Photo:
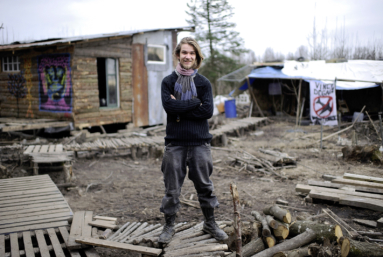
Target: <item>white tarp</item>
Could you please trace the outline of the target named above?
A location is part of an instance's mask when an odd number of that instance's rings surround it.
[[[337,115],[335,87],[334,83],[324,83],[321,81],[310,81],[310,111],[311,121],[315,124],[319,124],[322,120],[324,125],[337,125]]]
[[[361,60],[349,60],[348,62],[338,63],[327,63],[324,61],[312,61],[308,62],[286,61],[282,70],[283,73],[290,76],[297,76],[307,80],[315,79],[323,81],[327,83],[333,83],[336,77],[337,78],[336,87],[337,90],[350,90],[363,89],[377,86],[376,83],[383,83],[383,61]],[[358,80],[369,81],[367,82],[351,82],[339,81],[340,79],[351,80]]]

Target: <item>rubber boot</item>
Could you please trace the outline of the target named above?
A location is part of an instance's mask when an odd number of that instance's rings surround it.
[[[175,234],[175,230],[174,225],[176,214],[170,215],[166,215],[165,213],[165,224],[163,229],[162,232],[159,237],[158,242],[164,244],[168,244],[171,240],[174,234]]]
[[[227,240],[228,238],[227,234],[221,229],[219,227],[216,223],[215,221],[214,214],[214,208],[202,208],[202,211],[204,215],[205,219],[205,221],[203,225],[203,231],[212,235],[216,240],[221,241]]]

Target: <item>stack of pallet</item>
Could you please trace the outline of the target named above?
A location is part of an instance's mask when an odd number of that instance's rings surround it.
[[[309,180],[308,185],[298,184],[295,191],[307,194],[307,201],[312,201],[312,199],[330,200],[331,201],[338,202],[339,204],[357,207],[369,209],[377,211],[383,211],[383,179],[381,178],[361,175],[346,173],[342,177],[324,176],[331,181],[319,181]]]
[[[197,224],[193,223],[179,223],[175,225],[176,234],[170,243],[163,250],[158,248],[162,247],[158,242],[158,238],[163,229],[162,224],[149,224],[146,222],[128,222],[120,227],[116,225],[116,219],[111,217],[95,216],[92,222],[92,212],[75,212],[68,241],[66,245],[69,250],[74,250],[83,249],[92,246],[120,249],[147,255],[157,256],[164,252],[164,256],[187,256],[192,254],[205,253],[209,253],[209,256],[224,256],[227,252],[228,248],[227,244],[217,241],[210,235],[202,231],[202,223]],[[221,229],[232,222],[217,222]],[[115,233],[111,234],[112,230],[119,228]]]

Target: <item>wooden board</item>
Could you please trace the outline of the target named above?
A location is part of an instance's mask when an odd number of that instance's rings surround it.
[[[305,193],[309,193],[313,190],[317,191],[318,192],[327,192],[335,194],[340,194],[353,196],[357,197],[370,198],[377,199],[383,201],[383,195],[367,193],[355,192],[353,192],[345,190],[328,188],[311,186],[301,184],[297,184],[296,189],[294,189],[298,192]]]
[[[368,182],[355,180],[349,179],[335,178],[337,179],[332,180],[332,182],[336,183],[352,185],[356,186],[369,187],[374,188],[383,189],[383,184],[379,183]]]
[[[4,235],[0,235],[0,256],[5,256],[5,239]]]
[[[118,227],[119,226],[115,225],[113,221],[97,220],[96,221],[92,221],[88,223],[92,226],[104,228],[109,229],[107,228],[114,230],[112,229],[117,229]]]
[[[60,122],[50,122],[34,124],[28,124],[18,125],[6,126],[2,128],[2,130],[3,132],[18,131],[28,130],[45,128],[56,127],[64,127],[69,126],[71,122],[62,121]]]
[[[13,233],[11,234],[10,235],[11,251],[11,256],[14,257],[20,257],[19,250],[19,246],[17,233]]]
[[[65,225],[68,219],[73,215],[71,210],[61,193],[47,174],[39,176],[5,179],[1,180],[0,185],[0,234],[5,234],[15,232],[27,231],[33,229],[37,229],[50,228],[50,226]]]
[[[0,234],[8,234],[15,231],[17,232],[21,232],[29,230],[42,229],[50,228],[54,228],[62,226],[67,226],[69,222],[65,221],[61,221],[59,222],[50,222],[39,224],[23,226],[10,228],[4,229],[0,229]]]
[[[107,247],[105,248],[121,249],[131,251],[143,254],[154,256],[158,256],[162,253],[162,249],[153,248],[140,246],[117,242],[98,239],[92,238],[80,238],[76,239],[77,244],[78,243],[91,245],[96,246]]]
[[[36,237],[40,251],[40,253],[41,257],[50,257],[50,256],[47,244],[45,240],[44,235],[42,230],[37,230],[35,231]]]
[[[311,190],[309,194],[311,198],[326,200],[330,200],[332,201],[339,202],[339,204],[369,209],[377,211],[383,211],[383,201],[381,200],[374,199],[355,196],[344,194],[335,193],[323,191]]]
[[[82,226],[84,222],[85,211],[78,211],[74,213],[71,227],[70,232],[68,239],[66,243],[68,249],[70,250],[81,249],[81,244],[76,243],[75,240],[77,238],[81,236],[82,230]]]
[[[375,221],[369,220],[357,219],[353,219],[354,222],[370,227],[376,228],[377,226],[377,222]]]
[[[63,251],[58,238],[57,237],[55,230],[52,228],[48,229],[47,230],[48,234],[53,248],[55,253],[56,257],[65,257],[65,255]]]
[[[383,183],[383,178],[369,176],[354,174],[349,173],[345,173],[343,176],[344,179],[348,179],[364,181],[378,183]]]
[[[75,242],[75,239],[81,237],[85,236],[86,237],[91,237],[91,231],[92,227],[88,224],[92,219],[93,212],[91,211],[79,211],[74,213],[73,219],[70,232],[68,239],[66,243],[69,250],[74,250],[83,248],[82,247],[82,245]]]
[[[113,217],[99,216],[98,215],[93,218],[96,220],[105,220],[112,221],[116,222],[117,220],[117,218]]]
[[[23,232],[23,238],[24,246],[26,257],[33,257],[35,256],[34,252],[33,247],[31,236],[31,235],[30,231],[27,231]]]
[[[329,181],[320,181],[308,180],[308,185],[315,186],[324,187],[342,189],[340,188],[345,187],[345,184],[335,183],[333,183]],[[376,188],[372,188],[359,186],[352,186],[354,187],[356,191],[364,192],[373,193],[383,194],[383,189]]]

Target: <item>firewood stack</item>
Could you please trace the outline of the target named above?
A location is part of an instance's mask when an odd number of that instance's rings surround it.
[[[303,220],[297,220],[292,223],[292,217],[289,211],[281,208],[277,205],[267,207],[263,211],[263,215],[255,210],[251,213],[255,220],[262,224],[261,233],[264,244],[269,248],[265,250],[260,249],[260,251],[251,257],[264,257],[271,256],[275,257],[290,256],[337,256],[332,254],[339,252],[341,256],[347,256],[350,251],[350,239],[344,237],[340,225],[334,225],[321,224],[313,221]],[[315,242],[319,244],[309,244]],[[329,255],[322,255],[325,253]]]

